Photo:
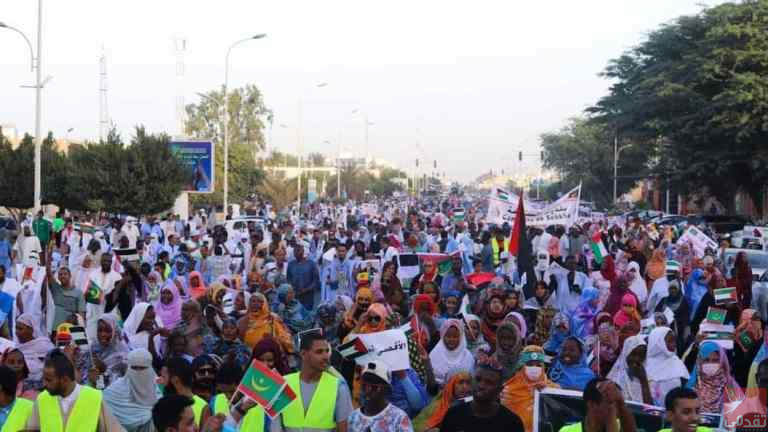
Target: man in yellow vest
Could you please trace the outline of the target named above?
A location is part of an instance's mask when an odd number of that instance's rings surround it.
[[[168,360],[161,370],[161,374],[166,383],[165,390],[165,395],[177,394],[190,398],[193,402],[192,408],[196,425],[199,427],[204,424],[210,415],[210,411],[205,400],[194,394],[191,389],[193,384],[194,376],[193,370],[191,364],[183,358],[179,357],[173,357]]]
[[[598,377],[593,379],[588,382],[583,392],[583,399],[586,403],[586,413],[582,421],[561,428],[559,432],[603,431],[618,430],[625,432],[633,432],[637,430],[633,414],[625,404],[621,391],[615,383],[607,379]]]
[[[23,430],[32,411],[33,407],[33,402],[27,399],[20,398],[16,398],[16,394],[17,380],[16,373],[6,366],[0,366],[0,413],[4,414],[4,420],[0,420],[0,432],[15,432]]]
[[[510,239],[505,237],[505,233],[501,228],[497,227],[495,230],[494,236],[491,240],[492,256],[492,260],[494,268],[500,264],[501,257],[500,255],[503,251],[509,253]]]
[[[347,420],[353,410],[349,389],[346,383],[326,371],[329,367],[330,355],[330,345],[323,335],[311,333],[301,337],[300,350],[302,365],[300,372],[287,375],[285,379],[297,397],[281,414],[272,427],[273,432],[283,430],[287,432],[300,431],[306,432],[325,431],[347,432]]]
[[[102,401],[102,392],[93,388],[77,384],[75,380],[75,371],[74,366],[68,357],[61,351],[57,349],[50,352],[45,360],[43,372],[43,383],[45,390],[39,394],[35,403],[24,430],[47,432],[92,432],[123,431],[122,427]]]
[[[679,387],[671,390],[665,397],[666,418],[672,428],[662,429],[658,432],[687,432],[694,430],[697,432],[708,432],[712,430],[711,428],[698,426],[701,405],[696,392],[692,389],[684,387]]]

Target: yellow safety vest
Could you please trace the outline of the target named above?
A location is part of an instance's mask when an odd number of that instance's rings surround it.
[[[492,257],[493,261],[493,265],[496,266],[500,263],[500,252],[498,242],[495,237],[490,240],[492,248],[493,253]],[[503,244],[503,251],[509,251],[510,240],[505,237]]]
[[[16,432],[24,430],[28,419],[31,415],[33,410],[33,402],[29,400],[21,398],[16,398],[13,406],[0,432]]]
[[[281,415],[284,428],[330,430],[336,428],[335,415],[335,409],[339,382],[337,378],[327,372],[323,372],[311,401],[309,403],[309,407],[305,412],[305,405],[302,399],[300,384],[300,376],[298,372],[285,376],[287,383],[298,397],[288,405]]]
[[[696,428],[696,432],[710,432],[714,429],[707,427],[699,426]],[[657,431],[660,432],[672,432],[672,428],[667,428]]]
[[[95,389],[87,386],[81,386],[78,397],[74,404],[67,421],[66,427],[64,426],[58,400],[46,391],[44,391],[38,395],[37,400],[41,432],[71,432],[96,431],[101,411],[102,395],[101,391]]]
[[[205,400],[196,395],[193,395],[193,405],[192,407],[196,424],[199,428],[201,426],[202,414],[203,410],[208,406]]]
[[[248,410],[246,414],[241,421],[240,428],[239,430],[246,432],[264,432],[265,418],[265,413],[263,408],[259,405],[255,405]]]
[[[222,414],[226,416],[230,413],[229,401],[225,394],[219,394],[213,397],[211,410],[213,415]]]

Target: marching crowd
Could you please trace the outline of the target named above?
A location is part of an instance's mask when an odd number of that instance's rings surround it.
[[[423,200],[356,205],[312,204],[301,214],[276,214],[263,204],[258,216],[238,225],[216,224],[201,211],[185,221],[175,216],[94,220],[84,216],[26,217],[14,242],[9,231],[0,232],[0,431],[58,431],[315,431],[534,431],[534,392],[549,388],[580,392],[587,408],[561,431],[633,431],[637,429],[628,401],[662,407],[672,431],[696,431],[700,413],[722,414],[725,404],[743,399],[765,414],[765,394],[750,398],[746,388],[768,388],[767,297],[753,294],[752,272],[745,253],[738,254],[734,263],[726,263],[719,250],[700,250],[691,242],[677,241],[683,232],[630,220],[624,223],[590,222],[569,226],[531,227],[521,234],[515,224],[487,224],[478,205],[459,215],[447,201]],[[407,327],[408,369],[394,370],[384,361],[357,362],[339,348],[353,337]],[[254,360],[283,376],[297,398],[276,416],[237,389]],[[732,348],[701,330],[712,321],[734,327]],[[530,246],[534,271],[522,268],[520,251]],[[721,302],[714,290],[735,287],[734,301]],[[419,257],[415,265],[404,258]]]

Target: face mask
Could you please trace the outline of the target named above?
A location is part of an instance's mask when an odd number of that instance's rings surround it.
[[[538,381],[540,378],[543,372],[542,367],[536,366],[525,366],[525,373],[527,377],[530,381]]]
[[[708,376],[712,376],[716,375],[719,371],[721,366],[719,363],[706,363],[702,365],[701,369],[703,374]]]

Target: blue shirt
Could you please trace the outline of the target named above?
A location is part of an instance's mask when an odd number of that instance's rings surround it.
[[[406,378],[402,379],[392,376],[392,389],[389,398],[389,402],[406,412],[411,417],[416,416],[427,404],[430,398],[427,393],[424,385],[414,370],[410,368],[406,370]]]
[[[287,279],[297,292],[308,289],[311,289],[313,294],[320,290],[320,283],[318,266],[315,262],[307,259],[300,261],[295,260],[288,263],[287,270]],[[297,297],[307,297],[311,298],[313,297],[307,294],[305,295],[297,295]]]

